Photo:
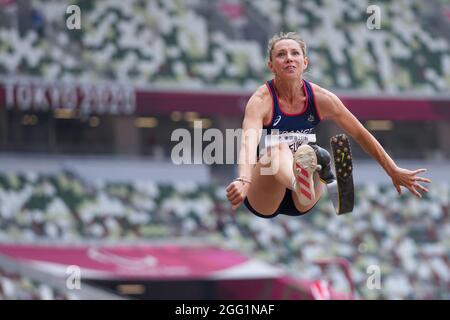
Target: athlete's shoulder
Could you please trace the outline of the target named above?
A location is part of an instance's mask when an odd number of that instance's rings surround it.
[[[317,84],[310,82],[309,82],[313,89],[315,99],[318,104],[321,104],[330,102],[335,96],[332,92],[322,87]]]
[[[315,96],[320,95],[326,95],[328,91],[319,85],[315,83],[311,82],[309,82],[309,83],[313,90]]]
[[[266,84],[259,86],[255,91],[252,96],[255,100],[259,100],[260,102],[264,102],[267,100],[271,100],[271,95],[268,88]]]
[[[270,115],[272,108],[272,99],[269,91],[266,85],[260,85],[254,92],[248,101],[245,110],[245,117],[256,117],[260,119],[264,122]]]
[[[316,106],[323,117],[327,118],[338,113],[341,108],[342,103],[338,97],[334,93],[329,90],[322,87],[316,84],[311,83],[312,88],[313,86],[315,100],[316,102]]]
[[[271,95],[266,85],[260,85],[254,92],[250,98],[247,104],[247,108],[253,108],[264,109],[264,107],[270,107],[272,103],[272,100]]]

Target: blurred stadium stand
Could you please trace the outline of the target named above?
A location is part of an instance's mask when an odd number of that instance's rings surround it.
[[[112,79],[144,86],[153,85],[205,88],[215,86],[252,89],[270,76],[265,65],[265,48],[267,39],[278,30],[300,30],[308,45],[311,62],[310,78],[332,89],[397,92],[425,93],[446,92],[450,84],[450,62],[449,31],[435,26],[449,26],[445,1],[432,0],[433,5],[416,0],[393,2],[379,1],[382,17],[382,28],[374,32],[366,27],[368,1],[319,2],[315,1],[257,1],[231,0],[203,1],[199,0],[179,1],[174,0],[166,1],[111,0],[98,2],[78,1],[83,15],[83,28],[76,32],[67,29],[62,18],[68,3],[57,1],[12,1],[3,6],[2,14],[8,16],[14,7],[31,18],[26,19],[14,14],[2,24],[0,38],[2,42],[0,69],[5,74],[21,74],[42,76],[48,79],[79,79],[83,80]]]
[[[427,0],[379,1],[382,25],[378,31],[366,27],[368,1],[346,1],[148,0],[63,1],[49,0],[0,0],[0,245],[147,245],[151,247],[162,240],[172,244],[198,242],[232,250],[287,273],[273,283],[239,283],[243,287],[258,287],[258,293],[275,293],[264,297],[296,299],[354,298],[361,299],[450,299],[450,163],[450,44],[450,7],[447,1]],[[281,216],[268,221],[252,215],[242,208],[233,213],[226,200],[224,186],[235,176],[235,165],[197,165],[175,166],[170,160],[173,130],[182,128],[194,133],[193,121],[201,121],[204,129],[217,128],[221,131],[241,126],[244,103],[255,88],[271,77],[266,67],[266,41],[277,31],[299,31],[306,41],[310,64],[306,78],[336,92],[400,165],[428,168],[433,183],[428,194],[420,201],[407,194],[398,195],[381,169],[354,142],[356,194],[355,212],[337,217],[326,196],[309,215],[299,218]],[[110,291],[121,283],[102,283],[106,291],[99,292],[99,283],[82,283],[92,290],[68,291],[61,279],[0,255],[0,299],[95,299],[120,298]],[[67,5],[79,4],[82,15],[82,30],[66,29]],[[368,266],[380,266],[382,289],[370,290],[366,284]],[[331,123],[323,123],[318,131],[318,141],[326,147],[330,136],[341,131]],[[161,297],[171,298],[169,287],[154,282],[147,291],[161,290]],[[221,297],[236,298],[230,292],[235,282],[219,284]],[[338,293],[350,295],[326,296],[328,284]],[[295,284],[310,291],[291,291]],[[208,294],[209,282],[202,287]],[[137,298],[138,292],[126,297]]]
[[[61,275],[55,276],[32,267],[27,263],[23,263],[23,261],[18,261],[7,256],[0,253],[0,300],[69,300],[92,299],[98,299],[121,300],[122,298],[118,295],[106,292],[105,290],[100,290],[87,284],[83,284],[83,290],[69,290],[66,284],[67,280],[65,274]],[[37,248],[33,245],[33,250]]]
[[[299,219],[288,217],[278,217],[271,221],[252,216],[242,209],[236,214],[231,213],[225,197],[223,186],[207,185],[190,182],[182,182],[171,184],[159,184],[148,180],[125,183],[101,181],[91,184],[68,172],[61,172],[57,174],[0,174],[1,224],[1,242],[22,241],[37,243],[43,241],[78,243],[89,240],[140,241],[186,237],[210,239],[277,265],[282,265],[302,279],[320,279],[322,272],[315,260],[336,256],[343,257],[351,262],[351,272],[357,288],[364,288],[366,269],[369,265],[380,265],[383,271],[385,290],[363,290],[360,295],[367,298],[448,298],[448,287],[450,274],[447,239],[450,231],[448,227],[450,190],[447,184],[437,183],[421,201],[406,195],[399,198],[392,186],[367,183],[358,187],[356,207],[351,215],[336,217],[329,202],[321,200],[314,213]],[[337,276],[335,285],[346,288],[345,278]]]

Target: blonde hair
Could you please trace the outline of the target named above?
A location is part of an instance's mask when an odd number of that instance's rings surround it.
[[[290,39],[296,41],[300,46],[304,57],[305,55],[306,57],[306,45],[304,41],[297,32],[290,32],[286,33],[280,32],[279,34],[275,35],[269,40],[268,45],[267,54],[268,52],[268,58],[271,62],[272,58],[272,52],[276,43],[281,40]]]

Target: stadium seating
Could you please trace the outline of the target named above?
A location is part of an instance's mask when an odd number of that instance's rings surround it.
[[[269,262],[285,266],[293,275],[303,279],[320,278],[326,273],[316,262],[322,259],[342,257],[351,262],[352,277],[359,296],[366,299],[410,299],[448,298],[450,274],[448,251],[450,247],[449,208],[450,191],[448,184],[438,184],[420,201],[409,195],[398,196],[394,188],[370,183],[357,188],[356,207],[351,215],[336,216],[330,203],[326,198],[320,201],[312,213],[299,218],[281,216],[268,220],[254,216],[242,208],[235,213],[231,211],[226,199],[224,187],[217,185],[203,185],[185,182],[177,184],[157,184],[150,181],[132,181],[124,183],[101,181],[89,183],[69,172],[62,172],[53,175],[17,174],[0,174],[0,241],[34,242],[41,240],[55,240],[73,243],[91,239],[141,241],[148,239],[187,237],[205,237],[256,256]],[[369,267],[378,265],[382,274],[382,284],[387,290],[369,289],[366,285]],[[329,276],[336,287],[343,289],[347,286],[340,272],[330,272]]]
[[[5,271],[0,268],[0,300],[78,300],[79,298],[76,294],[68,293],[69,294],[63,293],[42,282],[36,281],[22,275]]]
[[[35,76],[38,81],[78,81],[82,86],[99,81],[112,81],[145,88],[196,89],[206,92],[210,89],[253,90],[265,80],[272,77],[266,66],[266,42],[277,31],[298,31],[306,41],[309,66],[305,78],[334,90],[353,91],[363,96],[412,93],[419,96],[447,94],[450,86],[450,59],[449,32],[432,26],[434,22],[450,23],[450,6],[438,0],[422,1],[418,0],[378,1],[377,5],[381,10],[381,28],[372,30],[367,26],[369,1],[265,0],[152,0],[65,1],[51,0],[17,1],[0,1],[0,80],[4,82],[19,76]],[[140,243],[147,240],[198,238],[213,241],[283,267],[293,276],[302,279],[327,279],[340,291],[349,290],[345,275],[334,265],[320,263],[340,256],[349,262],[357,297],[364,299],[450,299],[450,184],[433,183],[430,193],[419,201],[407,193],[399,197],[393,187],[368,182],[357,187],[356,204],[352,214],[337,217],[326,195],[310,214],[300,217],[281,216],[268,220],[254,216],[242,207],[235,212],[231,211],[223,185],[188,182],[158,183],[148,180],[111,181],[86,179],[69,170],[54,173],[21,172],[17,173],[0,172],[0,243],[83,243],[87,241]],[[3,270],[0,265],[0,299],[76,299],[58,292],[49,286]],[[80,30],[69,30],[66,25],[66,9],[72,3],[81,7],[82,25]],[[381,271],[381,289],[371,289],[367,282],[373,266]],[[402,156],[414,157],[422,152],[408,148],[411,140],[406,130],[402,137]],[[8,140],[17,130],[8,127],[9,117],[0,126],[6,134],[5,145],[16,143]],[[19,19],[19,5],[30,19]],[[447,136],[439,123],[435,135]],[[129,178],[130,166],[120,176]],[[162,120],[161,131],[169,130]],[[16,111],[6,109],[7,115]],[[109,176],[108,167],[103,174]]]
[[[346,90],[426,93],[446,92],[450,84],[450,47],[445,33],[439,34],[429,29],[423,19],[426,4],[418,0],[396,2],[380,1],[378,5],[381,11],[381,28],[372,30],[367,27],[369,1],[334,1],[319,2],[311,0],[299,2],[286,0],[275,2],[234,0],[210,2],[194,1],[128,1],[112,0],[103,2],[77,1],[81,8],[83,24],[81,30],[68,30],[62,18],[68,3],[56,1],[34,1],[33,6],[43,23],[34,23],[24,34],[12,25],[0,25],[0,74],[44,76],[48,79],[91,81],[113,79],[141,85],[200,88],[213,87],[254,89],[259,83],[271,77],[266,67],[265,41],[258,39],[259,34],[247,32],[254,22],[248,14],[268,30],[299,31],[307,43],[310,67],[306,77],[328,88]],[[441,19],[446,19],[444,10]]]

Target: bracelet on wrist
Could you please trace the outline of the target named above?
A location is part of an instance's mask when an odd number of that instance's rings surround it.
[[[240,181],[244,183],[248,183],[251,184],[251,180],[246,178],[240,177],[239,177],[234,180],[236,181]]]

